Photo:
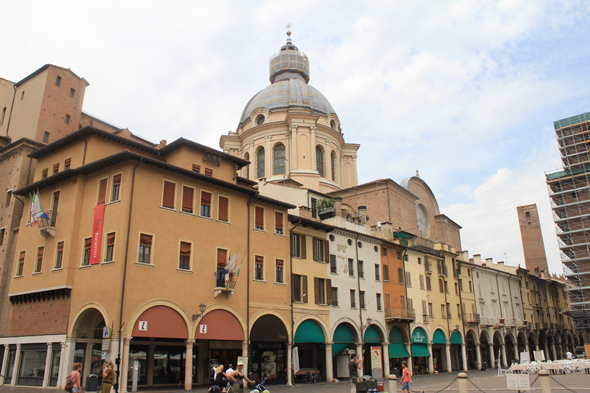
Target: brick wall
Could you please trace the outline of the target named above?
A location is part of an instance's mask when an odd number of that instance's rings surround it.
[[[36,301],[12,305],[9,301],[5,306],[5,315],[7,319],[5,326],[5,335],[9,337],[12,336],[28,336],[39,335],[62,334],[67,333],[67,328],[69,315],[70,299],[68,298],[59,299]]]

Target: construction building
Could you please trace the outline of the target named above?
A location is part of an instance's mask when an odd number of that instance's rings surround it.
[[[574,319],[576,328],[583,337],[585,343],[590,343],[590,160],[589,148],[590,138],[590,113],[585,113],[580,115],[567,118],[554,122],[554,126],[564,170],[547,173],[546,178],[556,228],[556,232],[565,276],[569,279],[568,291],[570,303],[566,312]]]

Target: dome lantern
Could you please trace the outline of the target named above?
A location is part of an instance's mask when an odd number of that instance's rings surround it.
[[[309,61],[305,53],[300,52],[296,46],[292,43],[291,32],[287,30],[287,37],[286,44],[281,47],[280,51],[272,56],[269,63],[269,79],[272,84],[281,80],[292,79],[300,79],[307,83],[309,82]]]

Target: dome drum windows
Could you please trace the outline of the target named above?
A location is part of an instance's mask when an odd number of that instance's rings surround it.
[[[264,148],[260,148],[257,153],[257,178],[260,178],[265,177],[265,150]]]
[[[416,210],[417,222],[418,228],[423,238],[426,238],[428,234],[428,225],[427,212],[424,206],[423,205],[419,205]]]
[[[282,144],[277,144],[274,149],[274,169],[273,174],[276,175],[281,175],[285,174],[285,146]]]
[[[324,154],[323,150],[320,146],[316,146],[316,168],[320,176],[320,177],[324,177]]]

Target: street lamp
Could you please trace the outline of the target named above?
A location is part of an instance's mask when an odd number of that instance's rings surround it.
[[[202,302],[199,306],[200,314],[193,314],[192,316],[192,320],[195,321],[203,316],[203,315],[207,307],[204,301],[202,301]]]

